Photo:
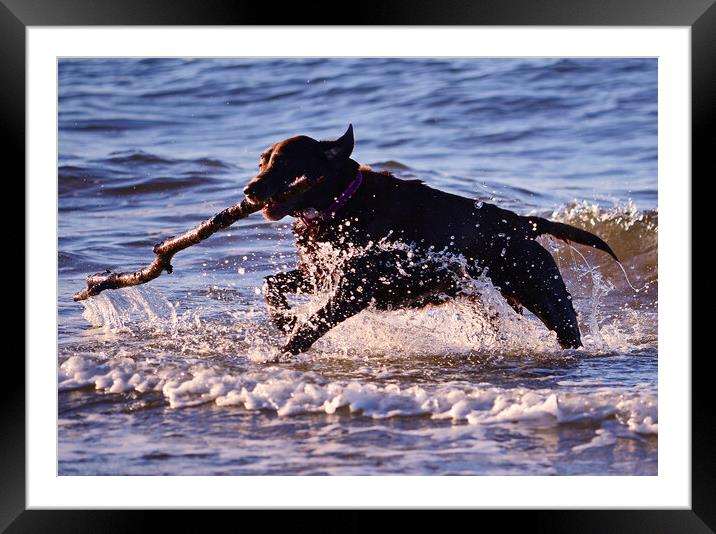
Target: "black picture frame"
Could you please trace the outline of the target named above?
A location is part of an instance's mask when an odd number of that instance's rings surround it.
[[[396,0],[358,3],[353,10],[332,2],[302,2],[277,4],[275,10],[260,2],[205,0],[0,0],[0,61],[2,76],[0,87],[0,123],[6,132],[3,154],[5,166],[12,161],[13,176],[25,176],[25,33],[27,26],[142,25],[408,25],[669,26],[691,27],[692,135],[692,176],[714,177],[712,155],[716,142],[713,130],[716,93],[716,7],[713,0],[509,0],[473,2],[456,0],[400,2]],[[711,422],[711,378],[706,368],[710,356],[700,359],[688,354],[670,356],[692,360],[692,505],[690,510],[511,511],[497,519],[513,527],[516,521],[533,530],[547,530],[561,532],[713,532],[716,527],[716,445]],[[2,368],[15,382],[0,388],[0,532],[83,532],[135,530],[147,520],[138,518],[142,511],[25,511],[25,366],[9,340]],[[191,527],[190,518],[175,511],[161,514],[164,528]],[[25,242],[14,249],[24,250]]]

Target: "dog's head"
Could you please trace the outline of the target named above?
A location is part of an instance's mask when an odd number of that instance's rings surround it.
[[[250,201],[264,205],[262,212],[267,220],[278,220],[289,214],[294,214],[321,201],[318,187],[310,187],[322,180],[329,180],[343,169],[349,161],[354,145],[353,127],[349,125],[347,131],[335,141],[318,141],[306,136],[293,137],[272,145],[260,155],[259,172],[244,189],[244,193]]]

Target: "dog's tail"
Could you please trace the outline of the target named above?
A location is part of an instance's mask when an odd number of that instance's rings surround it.
[[[552,221],[538,217],[525,217],[532,229],[537,235],[550,234],[559,239],[569,242],[573,242],[593,247],[601,250],[607,253],[611,256],[618,262],[620,261],[608,244],[599,237],[591,233],[567,224]]]

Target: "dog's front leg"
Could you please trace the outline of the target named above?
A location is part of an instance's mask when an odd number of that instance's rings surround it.
[[[371,301],[372,297],[370,290],[354,280],[352,281],[344,280],[326,304],[312,316],[294,332],[282,351],[294,355],[306,351],[318,339],[339,323],[367,308]]]
[[[280,329],[288,331],[292,329],[296,321],[296,317],[290,312],[290,308],[287,300],[286,293],[295,293],[299,291],[309,292],[311,289],[310,284],[304,272],[300,269],[293,270],[279,273],[265,277],[262,289],[262,293],[267,304],[269,315],[274,324]]]

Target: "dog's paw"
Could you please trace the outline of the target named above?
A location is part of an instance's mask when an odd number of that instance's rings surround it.
[[[262,363],[267,364],[277,364],[288,363],[293,360],[293,355],[289,352],[282,349],[277,349],[274,354],[273,354]]]
[[[306,351],[309,347],[299,338],[291,338],[285,345],[280,348],[281,353],[289,358],[296,356]]]
[[[281,347],[279,350],[280,357],[285,358],[290,358],[294,356],[295,354],[299,354],[296,352],[292,351],[290,347],[290,343]]]

